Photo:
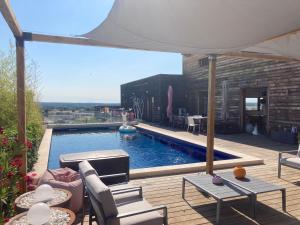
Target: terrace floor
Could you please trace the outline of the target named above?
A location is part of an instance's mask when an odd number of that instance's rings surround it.
[[[218,136],[215,140],[216,149],[220,146],[229,148],[233,151],[241,152],[253,156],[263,158],[265,163],[264,165],[253,166],[247,167],[247,173],[275,184],[281,185],[287,188],[287,214],[281,210],[281,193],[275,192],[258,195],[257,212],[257,216],[255,220],[250,217],[248,200],[244,199],[234,199],[227,202],[222,209],[221,214],[221,224],[234,224],[238,225],[243,224],[270,224],[274,225],[289,224],[300,224],[300,171],[291,168],[283,167],[282,174],[282,179],[277,179],[277,163],[278,151],[296,149],[296,146],[287,145],[274,142],[262,136],[253,136],[245,134],[231,135]],[[182,178],[183,174],[177,175],[132,180],[131,183],[143,186],[144,196],[153,206],[160,205],[167,205],[168,209],[169,224],[179,225],[210,224],[215,224],[216,203],[214,199],[208,198],[197,191],[194,187],[187,185],[186,194],[187,202],[181,198],[182,182]],[[205,143],[206,139],[205,135],[196,135],[182,131],[175,130],[143,124],[138,126],[169,135],[178,136],[186,140],[191,139],[198,140],[201,144]],[[85,224],[89,224],[87,215],[85,218]]]

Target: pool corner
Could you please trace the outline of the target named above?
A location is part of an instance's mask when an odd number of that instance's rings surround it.
[[[52,137],[53,129],[49,128],[47,128],[44,133],[43,137],[38,150],[38,159],[34,166],[33,170],[37,172],[37,173],[41,175],[42,174],[47,170],[49,156],[51,145],[51,141]]]

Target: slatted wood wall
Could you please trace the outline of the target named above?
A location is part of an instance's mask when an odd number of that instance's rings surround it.
[[[241,89],[246,88],[252,88],[267,87],[269,96],[269,123],[271,129],[280,129],[289,128],[293,125],[300,127],[300,63],[296,62],[283,62],[267,60],[232,57],[218,56],[217,61],[216,115],[216,120],[221,120],[222,112],[222,81],[227,80],[228,84],[228,111],[229,121],[240,124],[241,96]],[[196,100],[195,96],[200,93],[204,95],[207,90],[208,66],[196,55],[190,56],[183,56],[183,74],[186,81],[186,92],[187,108],[191,115],[195,113]]]

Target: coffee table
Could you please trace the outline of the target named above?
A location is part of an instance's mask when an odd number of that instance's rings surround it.
[[[51,207],[51,215],[49,223],[46,224],[51,225],[72,225],[74,222],[76,218],[74,213],[70,210],[65,208],[57,207]],[[10,219],[10,221],[5,225],[22,225],[26,224],[30,225],[27,221],[27,212],[29,211],[27,211],[17,215]]]
[[[225,172],[223,173],[218,173],[217,175],[221,177],[224,180],[231,183],[236,186],[248,191],[252,193],[253,197],[252,196],[253,204],[252,202],[254,216],[255,216],[256,210],[256,203],[257,195],[259,194],[276,191],[281,191],[282,195],[282,208],[285,213],[286,209],[286,189],[278,185],[273,184],[246,174],[246,177],[242,179],[236,179],[233,174],[232,172]]]
[[[53,199],[46,202],[45,203],[49,205],[47,206],[54,207],[58,207],[69,208],[70,204],[70,200],[72,196],[71,192],[67,190],[59,188],[53,188],[54,192],[54,197]],[[25,193],[21,195],[15,200],[16,210],[19,213],[29,210],[30,207],[36,203],[34,196],[35,191],[31,191]]]
[[[204,174],[202,175],[193,175],[185,176],[183,177],[182,190],[182,198],[185,199],[185,188],[186,182],[187,182],[193,185],[201,192],[205,193],[214,198],[217,202],[216,223],[219,224],[220,218],[220,216],[221,206],[224,200],[231,198],[244,196],[249,197],[250,201],[250,204],[254,202],[252,193],[244,189],[234,185],[228,181],[224,181],[222,185],[216,185],[212,183],[212,176],[208,174]]]

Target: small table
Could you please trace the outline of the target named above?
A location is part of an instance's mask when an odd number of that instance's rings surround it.
[[[207,174],[203,175],[193,175],[185,176],[183,177],[182,190],[182,198],[185,199],[185,186],[186,182],[188,182],[193,185],[199,190],[209,195],[214,198],[217,202],[216,223],[219,224],[220,218],[220,213],[221,207],[223,200],[230,198],[245,196],[249,197],[252,203],[254,201],[250,198],[252,197],[251,192],[248,191],[242,188],[236,186],[230,183],[231,182],[224,181],[222,185],[216,185],[212,183],[212,176]]]
[[[218,176],[222,177],[222,179],[227,181],[238,187],[239,187],[252,193],[253,197],[252,198],[253,202],[252,207],[253,205],[253,214],[255,217],[256,209],[256,204],[257,194],[265,193],[270,192],[277,191],[281,191],[282,195],[282,208],[285,213],[286,209],[286,189],[280,186],[272,184],[257,178],[248,175],[243,179],[236,179],[233,174],[232,172],[226,172],[222,173],[218,173]]]
[[[76,218],[74,213],[70,210],[65,208],[55,207],[51,207],[51,217],[49,223],[46,224],[51,225],[70,225],[74,223],[75,219]],[[17,215],[10,219],[10,221],[5,225],[29,225],[26,218],[27,212],[24,212]]]
[[[69,191],[64,189],[58,188],[53,188],[54,190],[54,199],[50,200],[52,201],[44,202],[47,204],[51,207],[64,207],[69,208],[70,202],[71,196],[72,198],[72,193]],[[16,210],[19,213],[26,211],[33,205],[36,203],[33,196],[34,196],[35,191],[29,191],[31,192],[27,192],[21,195],[15,200]]]

